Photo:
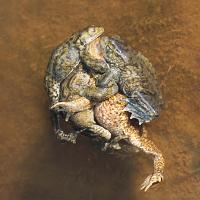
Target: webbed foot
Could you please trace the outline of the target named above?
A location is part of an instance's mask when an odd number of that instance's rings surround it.
[[[108,149],[120,150],[121,148],[121,147],[119,143],[120,140],[127,139],[128,136],[124,135],[121,135],[117,136],[114,138],[109,142],[105,143],[103,149],[102,147],[102,151],[106,151]]]
[[[148,176],[145,180],[141,186],[141,187],[140,189],[145,191],[145,192],[154,184],[161,182],[163,180],[163,176],[162,173],[155,173],[153,174]]]
[[[77,133],[70,133],[66,134],[61,130],[57,130],[56,134],[58,139],[62,141],[72,142],[70,143],[76,144],[76,140],[78,135]]]
[[[66,112],[66,109],[64,108],[59,107],[60,102],[59,102],[55,104],[50,107],[50,111],[51,110],[57,113],[62,112]],[[62,102],[61,101],[61,103],[62,103]]]
[[[119,143],[115,143],[109,142],[111,143],[107,142],[106,142],[102,148],[101,150],[104,151],[109,150],[107,149],[120,150],[121,149],[121,145],[120,147]]]

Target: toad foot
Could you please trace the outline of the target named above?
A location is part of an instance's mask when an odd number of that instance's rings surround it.
[[[154,184],[161,182],[163,179],[163,175],[160,173],[154,173],[153,175],[149,175],[145,180],[141,186],[141,187],[140,189],[145,191],[145,192]]]

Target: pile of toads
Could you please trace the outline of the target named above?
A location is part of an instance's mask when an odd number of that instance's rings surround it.
[[[122,148],[119,143],[122,139],[129,145],[133,146],[149,154],[153,155],[154,159],[154,172],[146,178],[140,189],[147,191],[154,183],[161,182],[163,178],[164,160],[161,152],[148,137],[142,125],[146,122],[149,122],[159,115],[162,99],[158,87],[154,69],[148,59],[138,52],[124,43],[119,36],[114,36],[110,37],[102,35],[105,30],[101,27],[90,26],[74,34],[67,40],[54,49],[49,60],[45,77],[45,85],[50,101],[50,109],[55,133],[60,140],[75,143],[78,135],[82,132],[101,139],[104,143],[103,150],[112,149],[118,150]],[[66,133],[61,129],[60,122],[60,117],[64,117],[66,121],[72,122],[79,130],[72,133]],[[134,124],[131,119],[135,119]]]

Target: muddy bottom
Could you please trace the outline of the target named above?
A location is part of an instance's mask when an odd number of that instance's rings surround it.
[[[198,200],[200,195],[200,102],[200,37],[200,12],[200,4],[194,0],[188,1],[156,0],[102,1],[46,0],[9,0],[5,1],[0,0],[0,51],[1,69],[0,76],[1,106],[0,157],[1,161],[0,170],[1,174],[0,183],[0,199],[5,200],[120,200],[154,200],[158,199],[167,200]],[[73,33],[89,24],[102,25],[107,35],[118,34],[136,49],[141,51],[152,62],[156,69],[163,93],[165,104],[160,117],[146,126],[150,137],[161,150],[166,160],[165,178],[163,183],[154,187],[146,193],[140,191],[139,186],[152,171],[152,158],[142,153],[135,153],[131,156],[122,158],[102,152],[95,147],[87,137],[79,137],[77,145],[69,144],[60,144],[53,134],[48,111],[48,100],[43,85],[43,79],[51,49],[67,38]]]

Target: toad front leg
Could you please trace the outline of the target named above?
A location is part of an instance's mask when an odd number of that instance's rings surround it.
[[[120,75],[120,70],[117,68],[112,68],[112,67],[104,73],[101,77],[102,78],[98,78],[97,81],[96,85],[99,87],[102,87],[103,88],[108,86],[110,82],[113,82],[118,83]]]
[[[102,127],[96,124],[95,120],[94,119],[94,113],[92,109],[91,111],[92,106],[91,102],[87,99],[85,97],[81,97],[73,101],[67,102],[60,102],[54,105],[52,108],[62,107],[66,111],[72,113],[72,115],[70,119],[71,120],[79,127],[85,130],[88,130],[95,134],[99,136],[103,139],[107,141],[108,140],[111,138],[111,133]],[[62,135],[62,138],[68,140],[69,137],[68,134],[64,134],[66,135]]]

